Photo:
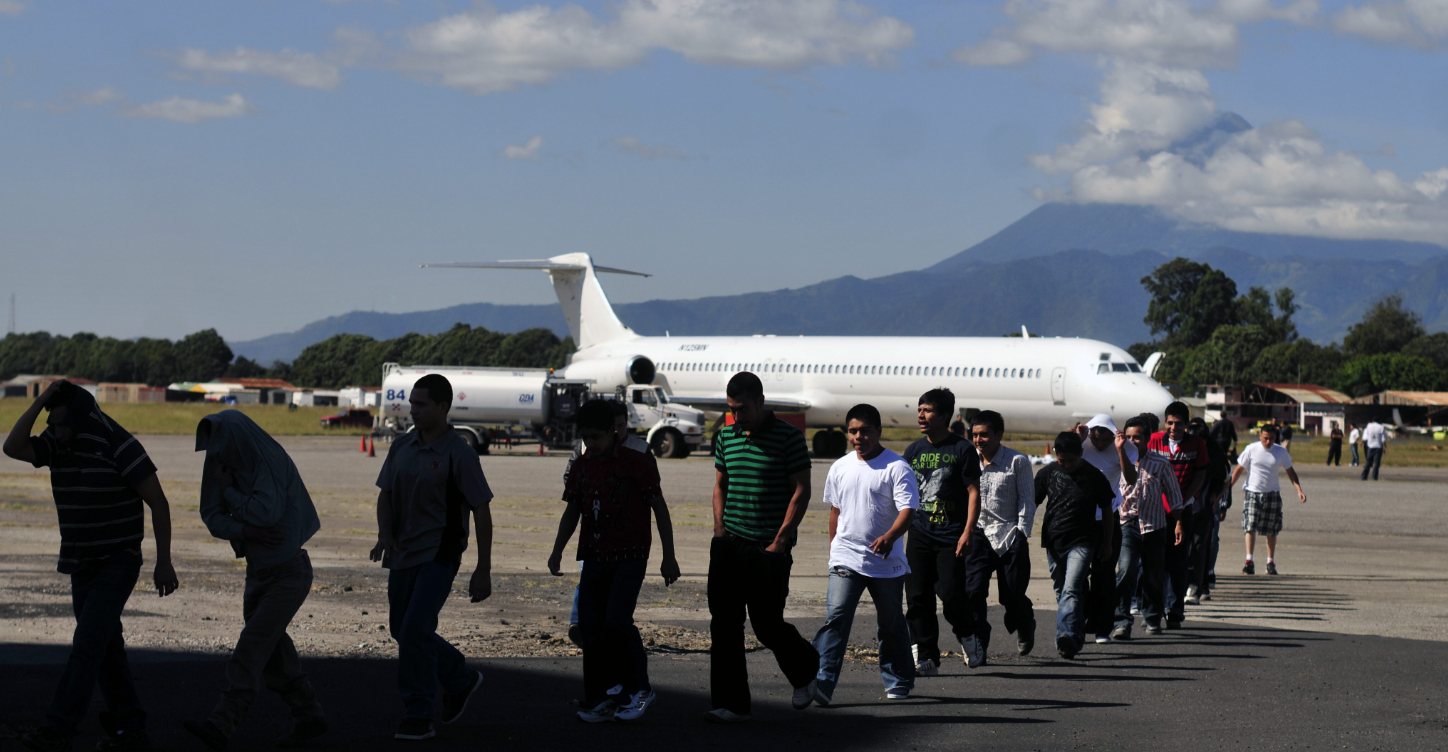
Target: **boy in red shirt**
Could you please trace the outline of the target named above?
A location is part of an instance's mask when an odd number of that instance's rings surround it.
[[[667,586],[679,578],[669,514],[660,487],[657,465],[652,454],[627,448],[615,431],[613,411],[606,400],[593,400],[580,407],[575,420],[587,451],[572,464],[566,480],[563,499],[567,504],[547,567],[553,575],[560,576],[562,551],[582,519],[578,558],[583,564],[578,593],[579,624],[584,658],[585,699],[578,718],[586,722],[639,719],[656,698],[647,676],[647,655],[632,617],[645,574],[651,541],[650,512],[656,515],[663,555],[661,573]]]
[[[1192,539],[1192,522],[1195,511],[1202,502],[1201,493],[1208,476],[1210,454],[1204,440],[1189,433],[1190,410],[1183,402],[1175,401],[1168,405],[1165,411],[1165,430],[1152,435],[1147,449],[1171,463],[1180,488],[1183,502],[1181,513],[1182,535],[1179,541],[1167,549],[1166,556],[1166,567],[1169,583],[1166,594],[1168,629],[1179,629],[1184,619],[1184,606],[1189,577],[1189,567]]]

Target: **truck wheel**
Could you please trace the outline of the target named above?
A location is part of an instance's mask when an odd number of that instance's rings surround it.
[[[830,440],[830,432],[826,430],[820,430],[815,433],[812,439],[812,450],[815,457],[822,458],[832,458],[832,443]]]
[[[683,436],[676,433],[675,436],[677,441],[675,451],[669,456],[676,459],[682,459],[688,457],[692,450],[692,446],[685,440]]]
[[[831,440],[831,444],[833,451],[832,457],[843,457],[849,450],[848,439],[844,433],[835,429],[831,429],[829,433]]]
[[[659,458],[673,458],[687,455],[689,450],[682,434],[672,429],[665,429],[657,432],[651,440],[650,447],[653,454]],[[684,454],[679,454],[681,445]]]
[[[492,437],[491,432],[488,432],[483,435],[478,451],[480,455],[490,455],[490,449],[492,442]]]
[[[462,430],[457,433],[464,439],[475,454],[479,452],[479,441],[477,435],[471,431],[467,430]]]

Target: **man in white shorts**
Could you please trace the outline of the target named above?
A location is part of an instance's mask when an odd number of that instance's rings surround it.
[[[1268,552],[1266,574],[1278,575],[1275,564],[1275,550],[1277,538],[1282,528],[1282,503],[1278,476],[1279,470],[1284,470],[1297,491],[1300,503],[1307,503],[1307,497],[1293,468],[1291,457],[1285,449],[1276,445],[1277,431],[1271,424],[1262,426],[1259,436],[1260,440],[1242,451],[1231,479],[1232,486],[1245,474],[1243,514],[1243,528],[1245,533],[1246,557],[1243,572],[1249,575],[1255,574],[1253,555],[1256,534],[1266,536]]]

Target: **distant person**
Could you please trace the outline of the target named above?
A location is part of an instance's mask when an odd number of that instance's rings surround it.
[[[1361,439],[1361,430],[1353,424],[1349,424],[1349,428],[1348,443],[1350,447],[1351,457],[1350,467],[1358,467],[1360,463],[1359,450],[1359,443]]]
[[[820,656],[815,699],[820,705],[829,706],[839,681],[856,609],[862,595],[868,590],[876,609],[879,668],[887,699],[906,700],[913,688],[915,674],[910,649],[910,633],[900,606],[909,569],[903,546],[895,545],[908,529],[920,503],[915,472],[902,457],[880,445],[881,419],[879,411],[868,403],[851,407],[846,416],[846,434],[854,451],[834,462],[828,473],[823,498],[830,508],[829,527],[830,542],[829,573],[825,620],[812,642]]]
[[[1026,593],[1030,578],[1029,539],[1036,509],[1031,461],[1025,454],[1003,446],[1004,420],[998,412],[987,410],[976,413],[971,422],[971,439],[982,460],[980,484],[980,514],[966,556],[966,587],[984,663],[990,642],[991,626],[987,619],[987,601],[992,575],[997,579],[998,598],[1005,609],[1004,623],[1008,633],[1016,633],[1019,656],[1029,655],[1034,646],[1036,623],[1032,603]]]
[[[225,750],[238,724],[255,701],[261,684],[279,695],[290,709],[295,723],[291,734],[282,740],[282,746],[302,746],[322,735],[328,727],[316,694],[301,667],[298,653],[286,630],[312,589],[313,571],[307,551],[301,547],[321,528],[317,512],[295,465],[281,445],[241,411],[227,410],[203,418],[197,428],[196,451],[205,453],[200,498],[200,515],[213,536],[230,542],[237,557],[247,559],[242,614],[245,624],[226,665],[226,685],[220,701],[206,720],[186,720],[183,727],[212,749]]]
[[[1078,433],[1070,431],[1059,433],[1054,443],[1055,461],[1041,469],[1034,478],[1035,503],[1045,506],[1041,528],[1041,544],[1044,549],[1058,605],[1056,643],[1059,656],[1070,661],[1082,650],[1086,636],[1088,578],[1093,562],[1109,553],[1114,523],[1110,514],[1115,493],[1103,473],[1082,458],[1083,443]]]
[[[963,419],[957,415],[954,420],[950,423],[949,430],[950,433],[965,439],[967,431],[967,426]]]
[[[1182,539],[1182,528],[1178,519],[1182,512],[1181,494],[1173,468],[1165,459],[1150,450],[1150,423],[1141,415],[1126,422],[1124,436],[1136,446],[1138,458],[1134,471],[1134,480],[1124,471],[1120,485],[1123,501],[1118,514],[1122,533],[1122,544],[1117,570],[1117,603],[1114,629],[1111,636],[1113,640],[1131,640],[1134,618],[1131,613],[1132,602],[1141,582],[1142,610],[1146,634],[1162,634],[1162,627],[1166,548]]]
[[[627,403],[622,400],[596,400],[607,405],[613,417],[613,430],[622,442],[623,446],[635,451],[647,453],[650,451],[648,444],[642,437],[629,430],[629,413]],[[570,615],[569,640],[582,649],[578,609],[579,591],[576,585]],[[585,442],[581,438],[576,441],[574,450],[565,467],[563,478],[566,486],[572,468],[577,460],[582,456],[586,448]],[[583,561],[579,560],[579,572],[583,570]]]
[[[1109,634],[1113,631],[1116,605],[1117,565],[1120,554],[1122,535],[1116,516],[1123,501],[1120,486],[1124,473],[1129,484],[1134,483],[1137,458],[1136,446],[1125,438],[1109,414],[1095,415],[1086,425],[1077,428],[1084,430],[1085,438],[1082,448],[1083,459],[1104,474],[1113,492],[1112,509],[1101,517],[1110,521],[1111,539],[1105,543],[1105,551],[1099,551],[1091,563],[1086,601],[1086,630],[1095,634],[1098,645],[1112,642]]]
[[[944,426],[954,410],[955,397],[949,389],[940,388],[928,391],[919,398],[917,420],[922,437],[907,447],[902,457],[913,469],[921,500],[913,519],[904,548],[910,571],[904,583],[907,601],[906,619],[910,632],[917,676],[937,676],[941,662],[935,599],[940,599],[941,612],[961,646],[967,667],[978,667],[983,659],[974,619],[965,590],[965,557],[980,510],[979,479],[981,466],[974,445]]]
[[[1281,425],[1279,429],[1279,435],[1281,436],[1282,448],[1290,453],[1290,446],[1295,431],[1289,421]]]
[[[416,381],[409,395],[410,413],[416,429],[394,440],[378,478],[378,541],[370,556],[388,569],[389,631],[398,645],[398,688],[404,703],[404,717],[393,737],[410,741],[434,738],[435,697],[440,683],[443,693],[440,720],[449,724],[460,718],[483,679],[481,672],[468,667],[463,653],[436,633],[439,614],[449,595],[469,541],[468,518],[472,516],[477,536],[477,566],[469,580],[469,597],[474,604],[490,597],[492,526],[489,504],[493,496],[482,471],[477,453],[446,421],[453,397],[451,383],[441,374],[428,374]]]
[[[663,555],[661,573],[666,587],[679,578],[670,518],[661,488],[656,460],[650,452],[632,449],[623,443],[610,401],[592,400],[579,408],[574,421],[588,450],[572,465],[562,498],[567,503],[547,566],[552,575],[561,576],[561,559],[564,548],[582,519],[577,556],[583,566],[575,604],[583,652],[584,702],[577,716],[587,723],[641,718],[656,698],[648,678],[647,655],[634,620],[635,605],[646,573],[651,543],[650,515],[656,515]]]
[[[1190,412],[1188,407],[1184,402],[1174,401],[1165,408],[1165,430],[1152,435],[1148,448],[1170,463],[1174,471],[1182,497],[1181,513],[1177,520],[1182,529],[1182,536],[1166,549],[1166,569],[1170,586],[1168,595],[1166,625],[1170,629],[1180,628],[1184,620],[1185,599],[1189,583],[1189,566],[1193,541],[1193,529],[1196,512],[1204,503],[1201,497],[1207,481],[1210,456],[1205,440],[1189,434]]]
[[[1237,455],[1237,445],[1238,439],[1235,424],[1230,419],[1219,419],[1212,425],[1212,434],[1217,444],[1226,454],[1229,463],[1235,464]]]
[[[57,570],[70,576],[72,604],[76,625],[71,650],[42,726],[20,737],[24,747],[41,752],[68,750],[89,710],[92,692],[99,685],[107,710],[101,713],[101,724],[107,736],[96,749],[120,751],[151,748],[125,649],[121,615],[137,582],[142,563],[141,543],[144,537],[144,504],[150,508],[158,555],[152,578],[161,598],[173,593],[179,585],[171,561],[169,506],[153,464],[140,442],[100,410],[92,394],[63,379],[48,386],[19,417],[2,445],[6,456],[49,469],[59,524],[60,548]],[[33,437],[30,433],[42,409],[49,411],[44,432]]]
[[[1196,506],[1195,517],[1192,526],[1193,541],[1189,566],[1188,588],[1184,602],[1188,605],[1198,605],[1202,600],[1211,600],[1210,589],[1213,583],[1208,582],[1207,573],[1212,560],[1211,551],[1216,542],[1220,521],[1220,503],[1230,476],[1230,469],[1225,452],[1218,445],[1203,418],[1193,418],[1189,424],[1188,432],[1203,440],[1208,449],[1209,461],[1207,480],[1202,492],[1202,502]]]
[[[1343,439],[1344,437],[1340,424],[1333,422],[1330,434],[1330,442],[1326,466],[1340,466],[1341,460]]]
[[[1363,428],[1362,439],[1365,446],[1365,459],[1361,476],[1362,480],[1367,481],[1370,471],[1373,481],[1377,480],[1387,437],[1385,426],[1376,420],[1372,420]]]
[[[1285,471],[1298,493],[1300,504],[1308,501],[1292,465],[1291,457],[1283,447],[1275,445],[1276,430],[1268,424],[1259,433],[1260,441],[1244,449],[1231,479],[1233,486],[1245,473],[1243,513],[1243,525],[1246,547],[1246,558],[1243,570],[1244,574],[1256,574],[1253,560],[1255,537],[1260,534],[1266,537],[1268,552],[1266,571],[1268,575],[1278,575],[1275,563],[1275,551],[1277,538],[1282,528],[1282,504],[1278,474],[1279,470]]]
[[[743,638],[746,610],[757,639],[773,653],[782,672],[793,688],[792,707],[802,711],[815,700],[819,653],[784,617],[792,559],[791,553],[811,495],[811,463],[803,433],[765,409],[763,384],[754,373],[737,372],[726,385],[726,402],[735,422],[721,430],[714,445],[716,476],[713,494],[714,526],[708,575],[708,599],[711,616],[711,708],[705,719],[719,724],[748,721],[752,708]]]

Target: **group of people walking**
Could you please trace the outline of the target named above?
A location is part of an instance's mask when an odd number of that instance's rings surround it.
[[[1219,526],[1230,504],[1231,485],[1245,476],[1246,573],[1252,574],[1255,536],[1267,537],[1269,575],[1282,518],[1277,473],[1285,470],[1303,503],[1307,498],[1271,425],[1229,471],[1225,434],[1191,418],[1182,402],[1167,407],[1161,432],[1155,415],[1133,416],[1120,430],[1107,414],[1054,438],[1052,462],[1033,474],[1030,457],[1003,445],[1005,418],[990,410],[968,415],[965,437],[951,430],[956,398],[948,389],[931,389],[918,399],[919,438],[900,455],[881,445],[881,413],[870,404],[855,405],[845,417],[850,453],[831,464],[823,490],[830,541],[825,621],[809,641],[784,617],[796,538],[812,497],[811,461],[802,432],[766,409],[762,381],[743,371],[730,378],[725,392],[732,421],[714,440],[713,530],[708,571],[711,649],[710,722],[743,723],[752,713],[744,630],[746,618],[793,688],[793,708],[831,704],[839,683],[857,604],[868,591],[877,612],[880,676],[888,699],[908,699],[918,676],[938,675],[943,659],[936,601],[969,669],[987,664],[992,635],[986,609],[992,579],[1019,655],[1034,651],[1037,621],[1027,590],[1031,573],[1030,542],[1038,509],[1043,508],[1040,537],[1057,602],[1055,646],[1061,658],[1073,659],[1093,633],[1098,644],[1130,639],[1139,613],[1147,635],[1181,627],[1186,606],[1210,598]],[[71,576],[77,626],[71,653],[43,725],[21,739],[33,751],[69,750],[98,684],[105,701],[101,750],[148,749],[145,720],[127,665],[120,614],[140,574],[144,505],[150,507],[157,552],[153,581],[163,598],[179,586],[170,559],[170,509],[146,450],[81,388],[57,381],[20,417],[3,444],[7,456],[50,469],[61,529],[60,571]],[[388,569],[389,628],[398,646],[398,688],[404,710],[394,738],[420,741],[461,716],[484,679],[436,629],[474,529],[477,553],[467,592],[474,603],[491,596],[492,494],[475,453],[446,423],[453,390],[444,376],[419,378],[409,398],[415,430],[394,440],[377,480],[378,539],[370,557]],[[310,592],[313,571],[304,546],[319,527],[318,516],[296,467],[281,446],[241,412],[225,410],[200,421],[195,450],[205,453],[199,511],[209,531],[246,560],[242,632],[226,665],[226,687],[209,717],[185,721],[184,728],[211,749],[223,750],[264,684],[289,706],[295,725],[282,746],[306,745],[327,733],[327,721],[286,629]],[[634,614],[657,526],[663,556],[660,573],[666,586],[679,579],[671,522],[654,457],[628,435],[609,400],[582,404],[574,417],[582,444],[564,475],[563,510],[548,569],[561,576],[563,551],[577,532],[580,575],[572,619],[583,654],[584,693],[576,715],[587,722],[638,721],[656,700]],[[30,435],[42,409],[50,411],[42,434]]]

